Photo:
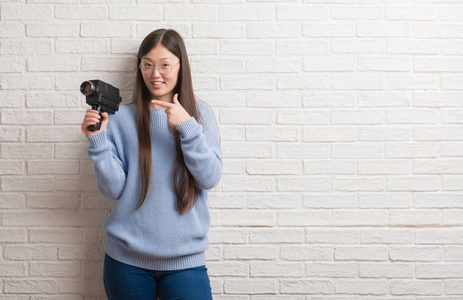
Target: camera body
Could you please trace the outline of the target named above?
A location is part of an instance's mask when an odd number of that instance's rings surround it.
[[[100,113],[106,112],[109,114],[114,114],[119,109],[119,105],[122,101],[119,90],[115,87],[100,80],[88,80],[90,81],[85,81],[81,84],[80,89],[81,93],[86,96],[86,103],[92,106],[92,109],[96,110]],[[94,125],[87,127],[91,131],[95,131],[99,130],[101,126],[101,122],[99,122]]]

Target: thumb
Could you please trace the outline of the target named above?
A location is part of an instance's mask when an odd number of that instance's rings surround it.
[[[178,94],[175,94],[173,98],[173,103],[179,105],[181,105],[178,100]]]

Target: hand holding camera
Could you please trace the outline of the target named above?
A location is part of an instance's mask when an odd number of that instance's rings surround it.
[[[86,96],[86,103],[92,106],[92,109],[88,109],[81,126],[82,130],[86,136],[92,136],[106,129],[108,121],[108,113],[113,114],[118,110],[121,99],[118,89],[111,85],[99,80],[91,80],[89,81],[84,81],[81,85],[80,90],[82,94]]]

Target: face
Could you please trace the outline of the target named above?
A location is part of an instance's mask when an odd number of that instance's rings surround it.
[[[152,100],[159,100],[169,102],[173,102],[173,91],[177,83],[179,70],[180,68],[179,58],[177,57],[161,44],[159,44],[144,56],[142,57],[140,66],[151,66],[156,65],[151,71],[143,73],[142,74],[144,82],[151,94]],[[169,74],[161,74],[158,70],[170,70],[170,67],[173,67]]]

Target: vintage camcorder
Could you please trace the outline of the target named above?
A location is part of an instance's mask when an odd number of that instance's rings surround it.
[[[81,84],[80,89],[81,93],[86,96],[86,103],[92,106],[92,109],[96,110],[100,113],[106,112],[109,114],[114,114],[119,109],[119,105],[122,100],[120,96],[119,89],[100,80],[88,80],[90,81],[85,81]],[[93,131],[99,130],[101,126],[101,122],[99,122],[94,125],[88,126],[88,130]]]

